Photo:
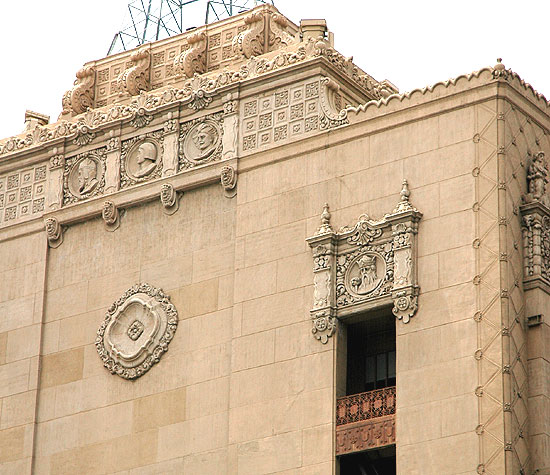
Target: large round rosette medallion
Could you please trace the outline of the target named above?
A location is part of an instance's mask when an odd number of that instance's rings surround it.
[[[169,296],[159,289],[145,283],[134,285],[109,307],[104,320],[98,330],[95,345],[105,367],[112,373],[126,379],[134,379],[142,375],[150,369],[153,364],[158,363],[163,353],[166,352],[177,328],[178,317],[176,308],[170,301]]]

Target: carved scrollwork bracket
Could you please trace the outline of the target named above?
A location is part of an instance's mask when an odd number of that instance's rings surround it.
[[[228,198],[232,198],[236,195],[237,191],[236,187],[237,183],[237,172],[234,167],[228,166],[224,166],[221,170],[220,177],[221,185],[224,191],[224,195]]]
[[[163,212],[168,215],[172,215],[178,210],[179,204],[179,200],[183,194],[181,191],[179,194],[171,184],[166,183],[161,186],[160,197],[161,203],[163,207]]]
[[[56,218],[50,217],[45,220],[45,229],[49,247],[53,248],[57,248],[62,244],[63,240],[63,227]]]
[[[105,201],[102,210],[102,217],[104,221],[106,229],[111,232],[116,230],[120,225],[120,217],[121,213],[115,203],[111,201]]]
[[[248,28],[237,35],[233,40],[232,47],[234,55],[239,57],[250,58],[253,56],[259,56],[265,52],[265,42],[264,33],[266,20],[264,15],[260,10],[245,17],[244,21]]]
[[[117,77],[117,86],[120,94],[122,95],[126,94],[134,96],[140,93],[140,91],[145,91],[149,89],[150,64],[151,60],[150,46],[145,46],[135,51],[130,57],[131,65]]]
[[[310,312],[313,322],[313,333],[322,343],[326,343],[336,329],[337,319],[345,318],[358,312],[393,305],[393,315],[407,324],[418,310],[418,296],[416,240],[418,224],[423,215],[410,204],[408,183],[404,180],[399,203],[391,213],[387,214],[380,220],[372,220],[366,215],[361,216],[354,226],[340,228],[336,233],[330,222],[330,213],[327,204],[324,208],[319,229],[315,235],[306,239],[313,252],[314,294],[313,306]]]
[[[200,32],[189,36],[188,40],[189,48],[174,58],[174,71],[179,75],[184,75],[189,78],[193,77],[196,74],[202,74],[206,72],[206,59],[207,37],[205,32]]]
[[[94,91],[96,70],[94,64],[85,66],[78,71],[76,75],[77,78],[74,83],[74,87],[65,93],[62,99],[62,110],[60,118],[68,118],[86,112],[88,108],[93,107],[94,101]]]

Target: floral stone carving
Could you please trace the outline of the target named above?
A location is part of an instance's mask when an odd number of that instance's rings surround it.
[[[408,184],[404,180],[400,201],[393,211],[377,221],[371,219],[366,215],[362,215],[354,226],[342,228],[336,233],[331,225],[328,204],[324,207],[319,230],[315,235],[307,239],[313,253],[314,291],[313,306],[311,312],[313,323],[313,334],[324,344],[336,329],[338,319],[366,310],[393,305],[392,313],[406,324],[418,309],[418,294],[419,290],[416,273],[416,234],[422,214],[410,204]]]
[[[135,285],[124,293],[119,299],[115,301],[107,311],[105,317],[98,330],[95,345],[99,355],[104,365],[112,374],[116,374],[125,379],[135,379],[147,372],[154,364],[158,363],[163,353],[168,350],[168,346],[174,335],[178,324],[178,316],[176,308],[170,301],[170,297],[161,290],[145,283]]]

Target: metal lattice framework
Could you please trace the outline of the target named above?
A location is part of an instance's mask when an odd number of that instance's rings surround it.
[[[109,55],[135,48],[145,43],[155,41],[179,34],[197,25],[192,23],[197,17],[197,10],[194,11],[190,8],[183,9],[196,3],[200,0],[133,0],[128,3],[128,13],[124,28],[115,34],[107,54]],[[241,13],[262,3],[273,3],[273,1],[261,0],[207,0],[206,7],[205,24],[227,18],[235,14]]]

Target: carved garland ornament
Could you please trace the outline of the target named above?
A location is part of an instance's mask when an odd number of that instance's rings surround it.
[[[104,320],[98,330],[95,345],[99,355],[104,365],[112,374],[116,374],[125,379],[135,379],[147,372],[154,364],[158,363],[163,353],[168,350],[168,346],[174,335],[178,324],[178,312],[168,296],[162,290],[145,283],[135,285],[124,293],[119,299],[115,301],[107,311]]]
[[[393,211],[378,221],[372,220],[366,215],[362,215],[354,226],[341,228],[338,232],[334,231],[330,223],[330,215],[327,204],[323,211],[320,228],[315,235],[306,240],[313,251],[314,297],[311,313],[314,336],[323,343],[327,343],[328,338],[332,336],[336,328],[337,319],[364,310],[383,307],[393,303],[393,315],[407,324],[417,311],[419,290],[416,273],[416,234],[422,214],[410,204],[408,184],[404,180],[400,201]]]

